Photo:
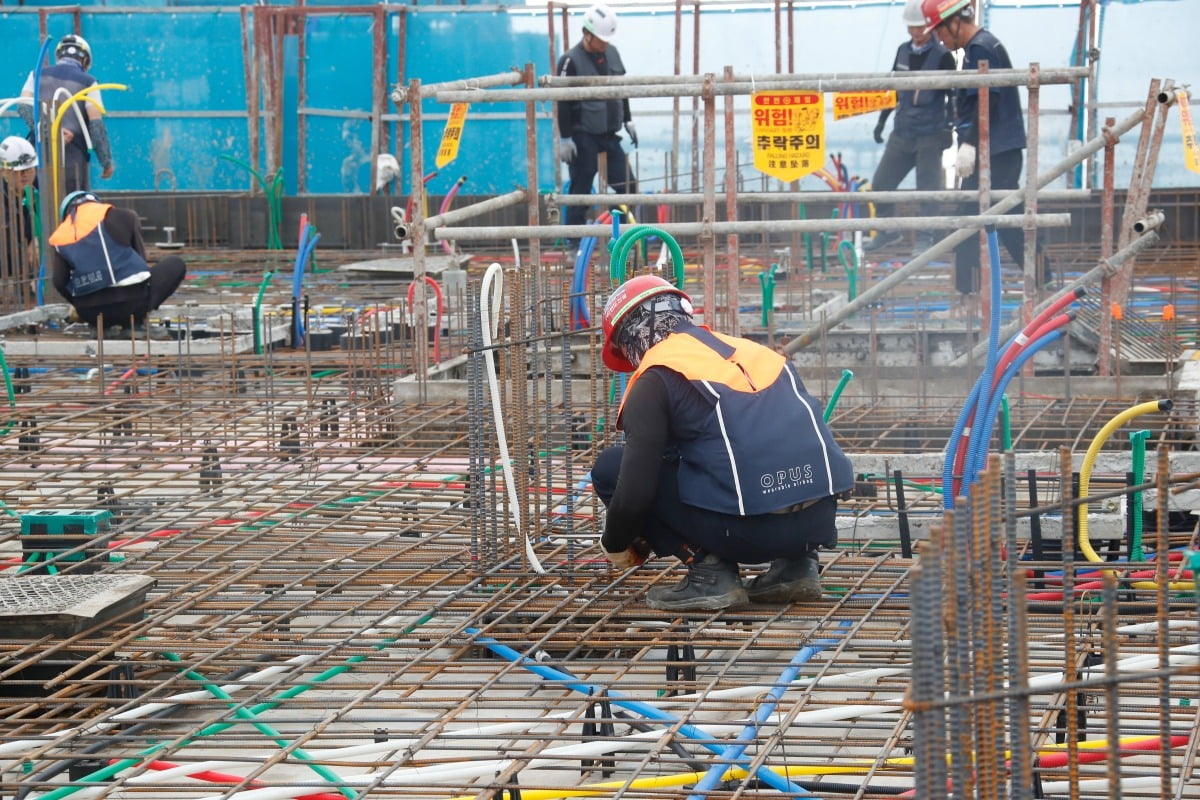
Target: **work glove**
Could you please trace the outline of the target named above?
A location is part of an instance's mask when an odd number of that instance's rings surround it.
[[[607,558],[616,568],[623,570],[642,565],[652,551],[644,538],[638,537],[625,550],[616,552],[604,551]]]
[[[972,145],[968,143],[961,143],[957,151],[955,165],[957,174],[960,179],[965,179],[974,173],[976,156],[976,148]]]
[[[881,116],[874,129],[873,134],[874,141],[878,144],[882,144],[884,140],[883,134],[886,122],[886,117]]]
[[[558,147],[559,158],[565,163],[569,164],[573,162],[577,154],[577,147],[572,138],[561,138]]]
[[[635,148],[638,147],[638,138],[635,126],[632,122],[624,122],[624,128],[630,139],[632,144]]]

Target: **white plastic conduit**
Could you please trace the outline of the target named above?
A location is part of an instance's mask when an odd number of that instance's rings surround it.
[[[24,739],[0,744],[0,758],[15,757],[62,738],[74,735],[93,735],[122,723],[143,718],[158,711],[192,700],[212,700],[212,695],[207,690],[198,690],[169,696],[163,701],[147,703],[114,715],[108,720],[98,724],[55,732],[36,739]],[[232,694],[249,685],[254,685],[288,670],[290,666],[308,663],[315,658],[310,655],[301,655],[288,660],[282,665],[269,667],[242,678],[239,682],[220,686],[226,692]]]
[[[488,268],[482,281],[480,309],[485,363],[504,479],[514,526],[524,542],[525,554],[530,564],[537,573],[545,573],[544,568],[534,552],[532,542],[522,530],[515,479],[509,454],[495,363],[495,356],[491,347],[499,332],[499,321],[502,309],[503,289],[502,266],[494,261]],[[495,319],[491,319],[494,311]]]
[[[515,763],[516,759],[496,759],[399,770],[380,780],[377,775],[368,774],[344,776],[345,783],[352,786],[364,785],[378,781],[378,785],[385,787],[415,785],[444,781],[452,786],[463,781],[483,777],[491,777]],[[558,765],[565,759],[592,758],[605,755],[614,751],[652,747],[666,734],[661,729],[632,734],[622,739],[579,743],[545,750],[535,758],[519,760],[527,769]],[[299,783],[290,781],[288,786],[268,787],[227,794],[215,794],[202,797],[197,800],[283,800],[310,793],[316,788],[327,788],[328,784],[313,782]],[[713,725],[704,727],[716,737],[736,734],[743,725]]]

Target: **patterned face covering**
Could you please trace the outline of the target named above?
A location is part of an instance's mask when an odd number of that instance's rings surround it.
[[[672,297],[671,308],[662,308],[665,301],[661,298],[651,298],[628,313],[616,332],[615,341],[627,360],[636,368],[640,365],[640,361],[651,347],[660,342],[685,322],[691,322],[691,315],[681,310],[678,300]]]

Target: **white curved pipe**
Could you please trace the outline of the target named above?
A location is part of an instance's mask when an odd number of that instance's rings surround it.
[[[495,356],[491,346],[499,331],[499,322],[503,292],[502,266],[494,261],[488,268],[482,281],[480,310],[486,371],[505,484],[514,525],[518,534],[523,539],[526,556],[536,572],[545,573],[544,568],[534,552],[531,540],[522,530],[515,482],[500,403],[499,387],[495,364]],[[490,317],[494,308],[496,316],[495,321]]]
[[[93,146],[85,117],[80,103],[74,103],[72,108],[79,123],[86,144],[86,148],[89,152],[93,152]],[[65,87],[59,87],[52,96],[52,105],[57,108],[60,93],[69,101],[73,95]]]
[[[0,745],[0,758],[20,755],[66,736],[77,735],[93,735],[125,722],[143,718],[157,711],[192,700],[211,699],[212,694],[205,690],[197,690],[169,696],[163,701],[149,703],[118,713],[106,721],[88,726],[67,729],[48,734],[41,738],[17,740]],[[221,688],[230,694],[274,676],[286,670],[288,666],[312,661],[315,656],[303,655],[290,659],[282,665],[264,669],[243,678],[241,682],[224,685]]]
[[[0,102],[0,114],[5,112],[14,105],[22,104],[32,106],[33,104],[33,98],[17,96],[17,97],[6,98]]]

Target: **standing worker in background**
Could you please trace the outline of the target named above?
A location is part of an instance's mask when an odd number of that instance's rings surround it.
[[[145,317],[172,295],[185,277],[185,264],[178,256],[168,256],[152,268],[148,265],[139,218],[132,210],[113,207],[91,192],[79,191],[66,196],[60,208],[61,223],[47,240],[53,248],[51,259],[52,280],[56,289],[73,307],[84,322],[96,326],[102,315],[107,333],[118,333],[120,328],[130,328],[136,333],[145,333]],[[149,330],[150,335],[165,335],[165,331]]]
[[[113,158],[103,117],[103,104],[99,89],[76,101],[62,116],[60,122],[61,142],[51,142],[49,138],[53,122],[58,110],[69,98],[98,82],[88,71],[92,63],[91,48],[82,36],[70,34],[61,39],[55,49],[56,64],[42,68],[36,102],[40,103],[40,119],[43,126],[42,141],[46,143],[44,152],[48,154],[50,147],[57,147],[59,171],[64,177],[64,195],[90,188],[89,164],[92,149],[101,165],[103,179],[109,179],[114,171]],[[34,125],[34,114],[31,106],[21,103],[17,109],[32,131]],[[21,97],[34,98],[34,74],[30,73],[21,92]],[[46,155],[47,166],[53,163],[53,156]]]
[[[4,208],[0,217],[3,227],[0,231],[0,289],[4,296],[2,306],[13,304],[9,311],[24,306],[24,293],[27,281],[36,278],[39,261],[30,208],[25,202],[26,188],[36,186],[37,162],[36,152],[28,140],[19,136],[8,136],[0,144],[0,204]]]
[[[693,322],[691,301],[686,294],[658,276],[642,275],[623,283],[610,297],[603,312],[603,360],[610,369],[631,374],[615,425],[625,433],[625,444],[601,451],[591,472],[593,487],[607,509],[601,545],[608,559],[620,569],[640,565],[650,553],[676,557],[686,565],[687,574],[675,587],[653,587],[646,596],[649,607],[662,610],[720,609],[750,601],[780,603],[820,599],[818,547],[835,545],[837,496],[853,487],[852,467],[824,422],[820,404],[809,395],[787,358],[750,340],[721,335]],[[738,563],[767,563],[770,569],[742,586]]]
[[[558,101],[557,120],[560,138],[558,149],[560,158],[569,168],[569,194],[589,194],[598,169],[599,153],[607,156],[606,182],[619,193],[635,193],[637,189],[636,177],[631,172],[618,132],[623,126],[635,148],[639,142],[631,119],[629,100],[607,100]],[[605,5],[593,5],[584,14],[582,40],[559,59],[557,74],[564,77],[624,76],[625,69],[617,48],[610,43],[616,35],[617,23],[615,12]],[[586,206],[569,205],[565,211],[565,225],[581,225],[586,223]]]
[[[899,90],[893,128],[872,179],[872,190],[891,191],[916,167],[916,189],[921,190],[943,189],[941,154],[952,145],[949,91],[944,89]],[[898,47],[891,72],[901,74],[937,70],[955,70],[954,55],[926,30],[920,0],[908,0],[902,13],[910,38]],[[878,250],[903,238],[899,231],[880,231],[863,245],[864,251]],[[873,131],[875,143],[884,143],[883,132],[892,109],[884,109]],[[916,252],[922,252],[933,244],[933,232],[921,229],[916,238]],[[891,217],[894,212],[894,204],[876,205],[878,217]],[[937,203],[921,202],[922,216],[933,216],[937,210]]]
[[[964,50],[962,70],[977,70],[981,61],[987,61],[990,70],[1011,69],[1012,63],[1002,43],[991,33],[975,23],[974,6],[971,0],[923,0],[922,7],[927,31],[932,32],[948,50]],[[988,87],[990,187],[995,190],[1010,190],[1019,188],[1026,136],[1019,92],[1016,86]],[[975,190],[979,188],[977,147],[979,140],[979,92],[977,88],[956,89],[954,129],[959,142],[954,164],[962,189]],[[955,288],[964,295],[976,293],[980,287],[980,237],[972,236],[958,246],[955,255]],[[999,239],[1018,266],[1024,266],[1024,233],[1018,228],[1001,228],[998,232]],[[1038,282],[1045,283],[1048,277],[1040,244],[1038,250]],[[961,211],[964,215],[977,213],[978,205],[966,204]],[[1022,204],[1008,213],[1022,214]]]

